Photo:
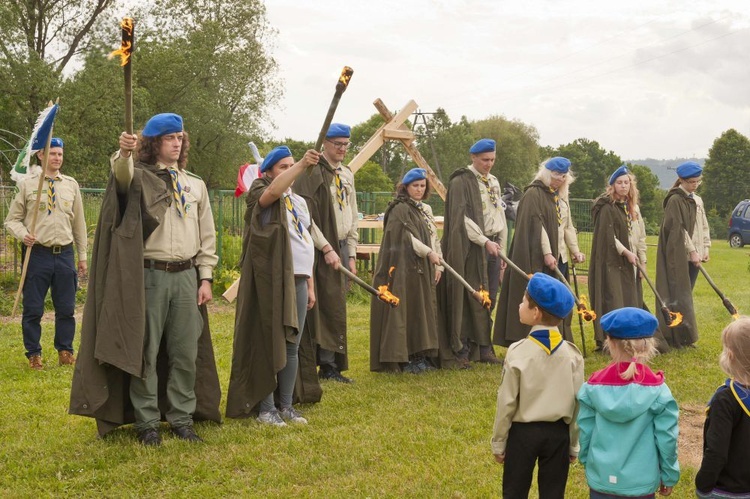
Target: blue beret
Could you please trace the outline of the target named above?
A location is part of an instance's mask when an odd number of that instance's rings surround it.
[[[147,137],[156,137],[164,135],[183,131],[183,120],[181,116],[173,113],[161,113],[163,114],[158,114],[149,119],[142,132],[142,136]]]
[[[527,291],[530,297],[545,311],[557,317],[562,318],[566,317],[571,311],[575,305],[575,301],[574,297],[566,285],[560,281],[546,274],[538,272],[533,275],[527,286]]]
[[[284,145],[280,145],[271,150],[265,157],[260,167],[260,171],[264,173],[269,170],[279,161],[287,157],[291,157],[292,153],[288,147]]]
[[[55,137],[53,137],[50,142],[50,147],[56,147],[63,148],[64,146],[62,139]]]
[[[652,337],[658,326],[658,321],[654,315],[640,308],[630,307],[624,307],[610,312],[604,315],[600,321],[601,327],[610,337],[618,339],[639,339]]]
[[[545,163],[545,167],[549,170],[555,172],[563,173],[567,173],[570,169],[571,163],[567,158],[561,157],[553,157]]]
[[[618,178],[629,173],[629,171],[626,165],[622,165],[610,176],[609,181],[609,185],[613,185],[617,178]]]
[[[351,134],[351,127],[347,125],[338,123],[332,123],[330,126],[326,135],[326,138],[335,138],[340,137],[349,138]]]
[[[496,143],[493,139],[481,139],[471,146],[469,152],[472,154],[479,154],[487,152],[494,152],[496,149]]]
[[[422,180],[427,178],[426,174],[426,170],[421,168],[413,168],[407,172],[404,176],[402,180],[402,184],[406,186],[411,183],[418,180]]]
[[[683,179],[687,179],[700,176],[702,175],[703,168],[697,163],[692,161],[688,161],[678,166],[676,170],[678,176]]]

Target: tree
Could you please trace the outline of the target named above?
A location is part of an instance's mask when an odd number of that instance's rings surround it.
[[[102,15],[112,7],[114,0],[4,0],[0,5],[0,87],[0,121],[5,127],[23,135],[31,129],[38,114],[46,105],[48,100],[56,97],[61,83],[63,72],[76,57],[90,47]]]
[[[355,184],[357,192],[394,192],[394,184],[388,176],[383,173],[379,165],[371,161],[367,161],[355,174]]]
[[[609,176],[622,164],[622,160],[614,152],[604,150],[597,142],[584,138],[579,138],[569,144],[563,145],[549,152],[551,156],[562,156],[569,159],[572,164],[571,169],[577,178],[570,188],[570,198],[592,199],[598,196],[606,187]]]
[[[472,143],[481,138],[490,138],[496,140],[497,146],[496,161],[492,172],[502,184],[507,181],[523,186],[529,183],[540,162],[538,141],[539,137],[538,132],[533,126],[525,124],[519,120],[509,120],[502,116],[495,115],[483,120],[472,122],[471,127],[473,138]],[[468,159],[468,146],[466,152]]]
[[[664,191],[659,188],[659,178],[646,166],[628,164],[629,168],[637,180],[637,185],[640,197],[639,203],[642,215],[648,226],[657,227],[663,215],[662,201],[665,195]]]
[[[472,143],[472,135],[471,126],[465,116],[462,116],[458,122],[453,123],[443,108],[438,108],[426,122],[426,125],[420,125],[415,128],[415,133],[418,137],[418,147],[422,156],[426,159],[443,183],[447,183],[451,173],[459,168],[464,167],[468,164],[467,152]]]
[[[750,139],[733,129],[729,129],[715,140],[710,150],[704,167],[703,176],[704,181],[699,192],[703,199],[707,210],[716,209],[720,218],[725,221],[738,201],[749,197],[750,177]]]

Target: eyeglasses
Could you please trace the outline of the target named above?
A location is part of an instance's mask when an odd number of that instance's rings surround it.
[[[351,144],[351,142],[343,142],[328,140],[336,149],[347,149]]]
[[[567,174],[563,173],[555,172],[550,172],[551,177],[554,179],[560,180],[564,180],[567,178]]]
[[[702,183],[703,182],[702,179],[697,179],[699,180],[686,180],[685,182],[690,185],[700,186]]]

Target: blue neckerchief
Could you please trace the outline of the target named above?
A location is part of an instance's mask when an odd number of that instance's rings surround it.
[[[530,333],[529,338],[543,349],[548,355],[552,355],[563,343],[563,337],[557,328],[553,328],[549,330],[537,330]]]
[[[718,393],[728,389],[731,391],[734,397],[747,415],[750,416],[750,388],[747,387],[731,379],[726,380],[724,384],[720,386],[712,397],[706,409],[707,413],[709,411],[714,399]]]

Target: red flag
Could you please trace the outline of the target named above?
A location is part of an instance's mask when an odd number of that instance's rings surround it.
[[[247,191],[254,180],[261,177],[259,165],[246,163],[239,168],[237,180],[237,185],[234,196],[238,197]]]

